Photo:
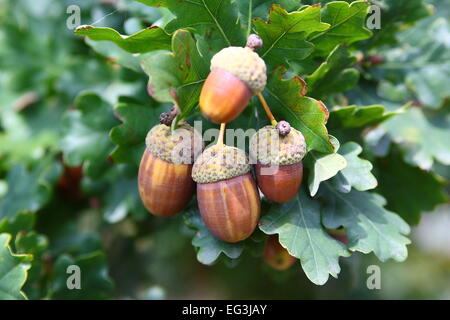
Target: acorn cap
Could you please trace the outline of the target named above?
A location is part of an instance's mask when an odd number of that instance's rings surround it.
[[[153,127],[148,133],[146,139],[146,147],[152,155],[170,163],[183,164],[192,164],[202,150],[204,145],[201,136],[193,127],[186,123],[182,123],[172,132],[171,127],[164,124],[160,124]]]
[[[206,183],[211,183],[229,179],[243,175],[251,171],[251,167],[247,155],[243,150],[237,148],[224,145],[215,145],[208,148],[197,158],[192,170],[192,177],[195,182],[203,184]]]
[[[290,131],[285,137],[281,136],[276,128],[270,125],[268,125],[260,129],[250,140],[250,154],[253,159],[264,165],[290,165],[300,162],[306,154],[306,143],[304,137],[301,132],[293,128]]]
[[[234,75],[242,81],[247,84],[254,94],[261,92],[264,88],[267,82],[266,67],[264,60],[260,58],[258,54],[247,47],[227,47],[215,54],[211,60],[211,70],[218,68],[222,69]]]

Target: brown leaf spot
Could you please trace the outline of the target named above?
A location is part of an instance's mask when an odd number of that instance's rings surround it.
[[[301,77],[297,76],[293,79],[299,83],[301,87],[300,91],[300,95],[302,96],[305,96],[307,93],[307,85],[306,83]]]
[[[319,99],[318,104],[319,108],[324,112],[325,116],[325,122],[326,124],[329,118],[329,113],[328,109],[325,104],[321,101]]]

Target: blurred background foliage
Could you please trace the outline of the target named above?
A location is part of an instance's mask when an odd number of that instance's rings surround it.
[[[150,216],[140,204],[136,183],[137,162],[115,163],[110,155],[120,159],[137,156],[122,153],[114,144],[114,134],[109,131],[128,117],[119,103],[133,104],[147,113],[150,122],[157,123],[157,117],[168,105],[155,102],[147,94],[147,80],[133,55],[108,42],[97,42],[76,36],[66,27],[67,7],[74,4],[81,8],[81,23],[114,28],[122,34],[131,34],[151,25],[163,26],[174,17],[167,9],[147,7],[137,2],[121,0],[0,0],[0,234],[8,234],[12,238],[0,237],[0,254],[8,257],[10,264],[22,266],[17,275],[18,279],[29,273],[22,290],[29,299],[85,299],[125,298],[142,299],[186,298],[311,299],[329,298],[374,299],[450,299],[450,208],[448,204],[450,152],[450,0],[372,1],[382,7],[382,29],[374,32],[374,37],[351,45],[355,60],[348,66],[358,70],[359,76],[345,79],[355,84],[336,93],[323,95],[319,90],[312,92],[329,106],[382,104],[389,110],[397,110],[407,103],[409,107],[403,113],[366,132],[351,127],[335,134],[341,139],[357,141],[364,146],[363,156],[374,164],[374,173],[380,183],[376,191],[387,197],[389,209],[398,213],[413,226],[408,259],[402,263],[391,262],[381,263],[372,255],[353,254],[349,259],[341,259],[341,274],[323,286],[316,286],[307,279],[298,264],[284,272],[277,272],[261,261],[262,242],[237,260],[221,257],[213,267],[197,263],[195,250],[190,243],[195,232],[186,226],[181,216],[167,219],[157,219]],[[86,275],[83,290],[66,290],[66,266],[78,264]],[[382,290],[367,290],[367,266],[380,265],[382,273]],[[265,18],[272,1],[255,1],[254,14]],[[277,1],[290,11],[304,4],[324,3],[329,1]],[[21,298],[20,287],[10,286],[10,298]],[[139,137],[147,132],[134,132]],[[142,151],[136,146],[136,155]]]

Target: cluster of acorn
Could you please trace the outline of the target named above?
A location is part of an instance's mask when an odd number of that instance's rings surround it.
[[[260,215],[260,198],[258,187],[267,199],[277,202],[286,202],[294,198],[300,187],[303,174],[302,160],[306,152],[305,140],[302,134],[293,128],[285,121],[276,122],[261,93],[266,84],[266,64],[255,51],[263,45],[259,36],[251,35],[245,47],[228,47],[217,53],[211,60],[211,71],[205,82],[201,92],[199,104],[202,114],[212,122],[221,124],[220,136],[217,143],[203,151],[203,145],[194,142],[202,137],[187,122],[182,122],[177,130],[172,130],[171,124],[176,114],[176,108],[161,115],[160,124],[150,130],[146,139],[146,148],[140,164],[138,181],[140,196],[146,208],[156,216],[171,216],[183,210],[197,190],[198,206],[203,220],[208,229],[219,239],[229,242],[237,242],[248,238],[256,228]],[[225,124],[235,119],[245,108],[253,95],[258,95],[272,123],[260,129],[250,140],[250,157],[255,161],[254,174],[248,156],[243,150],[225,145],[223,139]],[[270,258],[275,268],[282,269],[289,267],[295,261],[279,243],[277,237],[269,237],[266,245],[265,256]],[[175,134],[180,128],[185,132],[182,136]]]

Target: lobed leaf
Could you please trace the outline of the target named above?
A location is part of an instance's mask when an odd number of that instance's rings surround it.
[[[446,99],[450,97],[447,84],[450,80],[450,24],[445,18],[438,18],[437,19],[429,21],[425,25],[420,24],[399,34],[399,38],[401,42],[401,46],[387,49],[380,52],[385,61],[384,63],[371,70],[371,74],[378,79],[393,79],[398,82],[405,82],[408,88],[419,101],[423,105],[431,109],[438,110],[445,104]]]
[[[396,111],[386,112],[385,107],[381,105],[363,106],[360,107],[353,105],[351,106],[340,107],[331,109],[329,121],[327,125],[329,129],[341,129],[362,128],[379,124],[395,116],[402,113],[405,109],[399,109]]]
[[[431,14],[430,6],[421,0],[384,0],[383,5],[378,7],[381,9],[380,15],[382,20],[382,28],[378,30],[374,30],[374,35],[369,41],[371,47],[375,47],[385,45],[393,45],[397,43],[397,36],[398,32],[414,23],[415,22]]]
[[[197,248],[197,259],[201,264],[212,265],[222,253],[231,259],[237,259],[241,254],[243,250],[243,242],[235,243],[229,243],[218,239],[208,231],[198,212],[191,210],[184,214],[185,223],[191,228],[196,229],[196,233],[192,241],[192,245]]]
[[[267,234],[278,234],[280,243],[293,256],[299,258],[303,269],[307,277],[314,283],[318,285],[322,285],[326,283],[330,275],[336,278],[340,271],[339,258],[349,256],[348,252],[343,244],[331,238],[323,228],[320,221],[320,207],[319,202],[310,199],[302,189],[294,199],[287,203],[273,206],[268,213],[261,218],[260,223],[260,229]]]
[[[99,41],[111,41],[124,50],[131,53],[144,53],[159,50],[170,50],[171,37],[161,28],[153,26],[139,31],[131,35],[127,36],[119,34],[116,30],[104,27],[95,27],[88,25],[84,25],[76,28],[75,33],[80,36],[85,36],[92,40]]]
[[[117,116],[123,123],[111,129],[110,134],[110,139],[116,146],[110,156],[118,163],[133,163],[139,165],[145,146],[145,139],[148,132],[152,127],[158,123],[159,115],[164,109],[164,107],[151,104],[143,104],[137,101],[129,101],[122,100],[114,107],[114,111]]]
[[[320,21],[320,6],[310,6],[300,11],[296,11],[289,13],[279,5],[273,4],[269,12],[268,21],[264,21],[258,17],[253,20],[256,32],[263,40],[264,44],[259,53],[262,58],[269,64],[273,66],[278,66],[286,63],[290,60],[302,60],[309,56],[314,50],[313,44],[305,40],[311,33],[323,31],[329,28],[329,25]]]
[[[43,160],[44,161],[29,172],[22,164],[17,164],[11,168],[7,175],[8,191],[6,195],[0,199],[0,219],[6,217],[10,218],[23,211],[36,211],[40,209],[50,200],[52,193],[52,186],[56,181],[61,173],[61,168],[59,164],[53,163]]]
[[[239,12],[235,1],[231,0],[191,0],[187,1],[171,0],[136,0],[149,6],[165,7],[169,9],[176,17],[165,26],[165,30],[170,33],[176,32],[177,30],[185,28],[192,28],[198,32],[203,30],[206,27],[213,27],[218,31],[223,42],[223,46],[227,46],[236,45],[241,46],[245,45],[245,41],[243,29],[239,17]]]
[[[251,18],[257,18],[266,19],[269,11],[273,4],[273,0],[238,0],[237,3],[239,7],[240,14],[243,25],[247,28],[251,27]],[[298,0],[279,0],[276,5],[280,6],[289,12],[299,8],[300,5]]]
[[[178,30],[173,34],[172,41],[172,52],[162,52],[143,59],[141,63],[144,70],[149,77],[149,89],[153,98],[159,101],[166,102],[176,102],[184,115],[188,115],[197,104],[202,85],[209,73],[209,60],[207,63],[200,55],[195,41],[187,30]]]
[[[383,124],[384,129],[388,132],[392,140],[398,144],[405,152],[405,161],[426,170],[430,169],[436,160],[446,165],[450,165],[450,145],[448,142],[448,130],[450,127],[450,114],[444,111],[433,115],[427,116],[420,108],[410,108],[407,112],[392,119]]]
[[[347,166],[340,171],[340,174],[342,174],[342,179],[341,183],[346,184],[351,187],[357,190],[362,191],[370,190],[376,188],[378,183],[376,178],[371,172],[373,166],[370,161],[357,157],[363,150],[361,146],[354,142],[346,142],[337,152],[342,155],[346,160]],[[346,189],[349,191],[348,187]]]
[[[29,231],[34,227],[36,219],[36,214],[30,211],[24,211],[22,212],[17,212],[14,216],[10,218],[6,217],[0,220],[0,233],[8,233],[14,236],[21,231]]]
[[[335,48],[337,44],[345,43],[350,44],[354,42],[369,38],[373,34],[365,26],[365,21],[369,7],[369,3],[365,1],[355,1],[350,4],[343,1],[335,1],[326,4],[321,13],[321,22],[330,24],[330,27],[325,31],[313,33],[307,40],[313,43],[316,49],[315,55],[325,56]]]
[[[90,92],[82,92],[77,97],[75,103],[76,109],[68,112],[63,120],[65,124],[65,130],[61,142],[61,150],[63,151],[64,161],[68,166],[78,166],[83,164],[84,173],[89,176],[97,177],[103,173],[109,168],[111,164],[108,160],[109,155],[113,149],[113,145],[109,139],[108,133],[110,129],[120,123],[114,116],[111,105],[100,98],[97,94]]]
[[[330,137],[334,147],[334,152],[327,154],[321,153],[314,151],[310,151],[307,155],[305,159],[305,166],[309,169],[308,180],[308,185],[311,196],[315,196],[319,189],[320,183],[329,179],[335,176],[343,169],[347,166],[347,162],[345,158],[337,152],[340,146],[338,141],[335,137]]]
[[[336,190],[329,183],[325,183],[325,188],[322,189],[321,195],[325,203],[322,211],[323,219],[323,223],[326,228],[335,229],[340,227],[344,227],[348,237],[350,251],[358,251],[366,254],[372,252],[383,262],[389,259],[393,259],[397,261],[404,261],[407,257],[407,250],[406,245],[411,242],[406,236],[410,231],[408,224],[396,214],[385,209],[386,200],[377,194],[352,190],[348,193],[341,193]]]
[[[410,165],[404,162],[399,154],[392,152],[389,156],[378,161],[377,168],[380,183],[379,190],[387,200],[387,208],[396,212],[410,224],[419,224],[421,213],[432,211],[439,204],[448,202],[448,197],[443,189],[444,185],[443,181],[439,179],[432,173]]]
[[[330,142],[325,124],[328,115],[328,111],[322,102],[305,96],[306,92],[306,85],[302,79],[298,76],[288,79],[283,79],[285,68],[278,68],[271,77],[265,90],[267,94],[267,100],[273,111],[277,115],[282,119],[288,121],[292,126],[301,131],[305,138],[309,149],[325,153],[333,152],[333,146]]]
[[[354,68],[350,68],[356,63],[356,57],[351,56],[347,48],[343,46],[337,46],[329,55],[326,60],[312,74],[305,78],[305,80],[308,85],[309,95],[316,98],[323,98],[332,93],[338,93],[346,91],[354,87],[358,83],[359,77],[359,72]]]
[[[4,233],[0,235],[0,300],[22,300],[27,298],[21,289],[27,278],[27,272],[30,267],[30,262],[32,259],[32,255],[17,255],[12,253],[9,244],[11,240],[11,235]]]

